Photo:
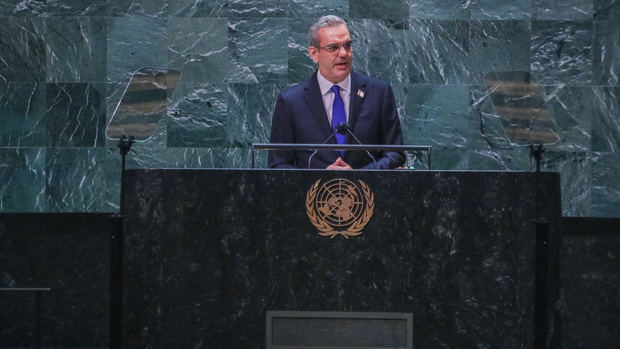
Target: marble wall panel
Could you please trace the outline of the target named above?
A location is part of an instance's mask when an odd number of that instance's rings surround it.
[[[0,0],[0,16],[8,16],[41,15],[46,13],[47,5],[47,1],[41,0]]]
[[[156,17],[160,18],[168,15],[169,3],[171,2],[167,0],[147,0],[135,1],[113,0],[104,0],[108,1],[109,13],[113,16],[129,16],[152,17]]]
[[[458,19],[465,20],[470,18],[470,11],[468,7],[471,1],[466,0],[411,0],[410,3],[409,13],[411,19]]]
[[[549,150],[544,153],[541,165],[541,171],[560,172],[562,195],[562,208],[564,216],[579,217],[587,217],[592,215],[592,190],[593,178],[589,175],[594,166],[591,157],[591,153],[581,152],[568,152],[562,151],[556,152]]]
[[[575,87],[560,85],[558,86],[544,86],[544,96],[546,108],[554,119],[556,130],[559,136],[559,142],[548,147],[550,150],[578,151],[582,152],[590,150],[592,138],[592,119],[598,115],[601,111],[594,99],[593,91],[591,87]]]
[[[616,19],[616,20],[620,18],[620,0],[594,0],[594,18],[599,20],[612,19]]]
[[[594,21],[593,59],[593,83],[596,85],[618,86],[620,77],[620,59],[616,53],[620,51],[620,14],[616,20]]]
[[[288,16],[292,18],[306,18],[310,17],[315,18],[327,14],[331,14],[343,17],[348,17],[349,13],[349,0],[317,0],[313,1],[301,0],[290,0],[288,6]]]
[[[532,0],[507,0],[503,1],[487,0],[474,0],[469,2],[467,7],[471,12],[471,19],[491,19],[496,20],[519,19],[528,19],[531,17],[532,7]]]
[[[458,170],[467,169],[469,166],[469,157],[466,150],[462,149],[458,149],[434,148],[431,153],[431,170]]]
[[[114,115],[114,113],[124,93],[126,88],[129,81],[128,80],[124,82],[118,82],[114,83],[110,82],[106,82],[104,85],[106,90],[106,127]],[[116,144],[116,142],[112,143],[106,139],[106,145],[112,146]]]
[[[106,36],[106,21],[100,17],[71,17],[61,20],[55,17],[46,17],[45,22],[46,68],[46,81],[51,82],[104,82],[106,74]]]
[[[408,70],[410,83],[435,84],[466,84],[471,83],[471,78],[469,52],[470,23],[468,21],[454,20],[411,20],[407,30],[404,34],[404,49],[407,54],[400,58],[408,60]]]
[[[289,20],[288,46],[287,50],[288,80],[290,85],[309,78],[317,68],[311,59],[308,52],[309,40],[308,29],[313,23],[313,19],[304,17],[305,18],[295,18]],[[354,58],[356,55],[356,48],[354,43],[353,52]],[[354,35],[351,40],[355,40]]]
[[[530,43],[531,29],[529,21],[518,21],[508,20],[504,21],[474,20],[471,24],[469,59],[467,62],[468,69],[471,73],[471,82],[477,84],[483,84],[488,73],[515,71],[529,71],[530,65]]]
[[[285,83],[272,82],[261,84],[261,89],[256,89],[254,84],[232,84],[228,86],[229,94],[229,99],[227,113],[230,118],[228,121],[228,136],[231,144],[241,147],[247,146],[252,143],[264,143],[269,142],[271,127],[271,120],[274,108],[273,102],[281,90],[285,87]]]
[[[593,30],[591,21],[572,22],[546,21],[532,21],[531,70],[534,77],[540,84],[590,84],[592,80],[592,44]]]
[[[256,78],[249,68],[245,66],[232,56],[228,45],[228,21],[224,18],[170,18],[168,22],[168,34],[169,38],[168,49],[169,67],[180,70],[183,82],[214,83],[220,83],[224,81],[245,82],[257,82]]]
[[[187,147],[179,148],[162,148],[156,151],[148,151],[144,150],[145,145],[140,144],[136,144],[127,158],[127,169],[153,168],[151,169],[171,168],[205,169],[214,168],[251,168],[252,154],[250,146],[238,147],[221,147],[223,146],[192,148]],[[256,151],[254,155],[257,168],[266,168],[267,164],[267,155],[266,151]],[[120,167],[120,157],[117,150],[111,149],[114,167],[117,161]]]
[[[592,162],[592,216],[599,217],[618,217],[620,210],[620,181],[618,181],[618,173],[620,173],[620,154],[617,152],[594,152]]]
[[[109,212],[115,210],[119,199],[121,164],[119,154],[118,159],[103,148],[94,149],[56,148],[47,148],[45,164],[46,178],[47,212]]]
[[[229,38],[228,45],[233,59],[238,62],[253,80],[261,83],[267,81],[286,79],[288,64],[287,52],[288,46],[288,20],[283,18],[252,18],[242,19],[230,18],[228,25]]]
[[[587,20],[592,18],[593,14],[593,4],[594,0],[533,0],[533,11],[532,18],[536,20]]]
[[[48,83],[46,90],[46,99],[47,109],[44,117],[48,135],[48,146],[99,147],[104,145],[105,115],[105,84],[70,83],[62,84]]]
[[[401,123],[405,119],[409,117],[406,108],[406,102],[410,84],[408,82],[400,83],[402,82],[397,82],[392,84],[391,83],[397,109]]]
[[[471,129],[476,131],[471,134],[470,144],[473,148],[483,150],[506,151],[512,149],[514,145],[508,140],[501,117],[496,110],[487,86],[471,85],[469,90],[471,102],[470,117]]]
[[[47,148],[0,148],[0,211],[5,212],[46,212],[47,208],[46,196],[47,194],[45,182],[46,180],[46,170],[45,161]]]
[[[467,170],[480,170],[517,171],[535,171],[535,163],[531,156],[529,148],[525,146],[521,146],[506,150],[499,151],[495,150],[487,149],[466,150],[464,155],[467,157]]]
[[[354,41],[353,58],[353,68],[357,71],[385,80],[392,84],[401,83],[408,83],[407,68],[407,60],[403,59],[407,54],[403,40],[403,22],[393,22],[388,20],[372,19],[352,19],[349,24],[352,40]],[[387,66],[394,68],[387,70],[378,68]]]
[[[156,137],[143,142],[135,143],[132,148],[126,159],[127,163],[126,165],[128,169],[137,168],[166,168],[169,157],[166,155],[175,151],[173,150],[179,148],[169,148],[165,147],[165,137],[162,144],[160,139]],[[111,151],[118,156],[119,164],[121,158],[118,152]]]
[[[51,0],[46,1],[46,13],[51,16],[58,16],[69,17],[76,16],[80,17],[91,16],[105,16],[110,14],[110,0]]]
[[[45,113],[45,83],[29,82],[9,82],[0,84],[0,132],[0,146],[5,147],[42,147],[48,144],[45,124],[42,119]]]
[[[171,16],[188,17],[226,17],[228,13],[227,8],[228,0],[177,0],[179,1],[169,2],[169,13]]]
[[[43,26],[43,19],[40,17],[21,17],[11,16],[11,17],[0,17],[0,46],[2,49],[0,52],[0,81],[45,81],[45,62],[46,58],[45,49],[45,42],[40,31]]]
[[[505,171],[522,171],[527,170],[531,171],[535,170],[535,165],[530,157],[529,149],[526,147],[518,147],[510,150],[497,151],[488,149],[438,148],[433,148],[431,155],[431,160],[432,170],[450,170],[469,170],[478,171],[482,170]],[[425,169],[426,159],[421,157],[418,161],[425,165],[421,168]]]
[[[227,123],[232,116],[227,113],[229,96],[226,86],[222,84],[198,84],[182,83],[177,87],[178,93],[174,94],[180,99],[172,101],[173,112],[170,118],[167,118],[167,146],[172,147],[206,147],[226,144],[227,138]]]
[[[592,116],[592,151],[597,152],[620,152],[620,88],[597,87],[593,89],[594,96],[593,99],[593,104],[597,105],[600,111]]]
[[[107,50],[106,69],[108,82],[116,82],[129,81],[131,74],[141,67],[168,67],[166,20],[159,18],[135,17],[107,18]]]
[[[431,145],[433,150],[450,148],[456,151],[461,151],[468,147],[470,138],[469,115],[470,100],[468,86],[459,85],[409,85],[405,108],[407,115],[402,118],[401,126],[403,130],[403,136],[406,144],[416,144]],[[453,103],[445,103],[445,100],[451,100]]]
[[[229,16],[238,17],[286,17],[287,11],[287,1],[273,0],[228,0],[228,12]]]
[[[218,168],[249,168],[251,165],[251,155],[248,147],[235,147],[189,148],[185,147],[183,148],[170,148],[159,154],[160,166],[154,166],[151,168],[180,168],[195,169]],[[256,167],[266,167],[266,152],[262,153],[257,151],[255,155]],[[136,165],[132,168],[138,168]]]
[[[391,1],[373,0],[349,0],[349,14],[351,18],[360,18],[387,19],[403,21],[409,19],[409,8],[407,0],[395,0]]]

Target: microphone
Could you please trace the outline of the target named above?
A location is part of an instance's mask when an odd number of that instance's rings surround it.
[[[321,144],[325,144],[338,133],[342,135],[345,135],[347,130],[349,126],[346,122],[341,122],[343,123],[338,124],[336,128],[329,137],[325,139],[325,141]],[[306,168],[310,168],[312,159],[316,154],[319,150],[320,149],[315,149],[313,153],[310,156],[308,160],[308,167]]]
[[[342,122],[336,126],[336,133],[338,133],[342,135],[346,135],[344,134],[350,129],[350,125],[346,122]]]
[[[342,126],[343,131],[348,132],[357,143],[361,145],[363,144],[355,135],[351,130],[351,126],[348,123],[344,122],[340,124],[339,124],[337,129],[340,130]],[[377,168],[376,161],[375,157],[367,150],[364,150],[367,154],[372,160],[374,164],[375,168]],[[341,133],[342,135],[342,132],[338,132]]]

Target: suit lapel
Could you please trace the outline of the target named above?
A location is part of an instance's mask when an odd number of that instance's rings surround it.
[[[350,103],[349,120],[348,122],[352,129],[354,129],[362,108],[363,107],[364,97],[366,92],[365,89],[366,84],[357,73],[351,72],[351,86]],[[351,135],[347,135],[347,144],[353,144],[358,143],[351,139]]]
[[[305,101],[309,108],[313,117],[315,118],[318,125],[320,125],[320,129],[326,139],[332,133],[331,129],[325,109],[323,102],[315,71],[315,74],[307,82],[306,86],[304,87],[306,91],[304,97]],[[334,143],[333,139],[329,142]]]

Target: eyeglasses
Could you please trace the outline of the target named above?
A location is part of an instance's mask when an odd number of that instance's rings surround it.
[[[345,49],[347,52],[351,51],[352,47],[352,41],[348,41],[341,44],[332,44],[324,46],[318,46],[319,49],[323,49],[332,54],[339,52],[341,47]]]

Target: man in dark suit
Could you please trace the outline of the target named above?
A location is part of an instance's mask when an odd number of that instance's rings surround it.
[[[321,144],[329,138],[327,143],[350,144],[358,143],[350,134],[344,135],[336,134],[330,138],[338,126],[345,122],[349,124],[352,132],[362,144],[377,144],[398,145],[402,144],[401,128],[392,89],[384,82],[352,71],[352,42],[346,24],[341,18],[334,16],[323,16],[309,30],[310,39],[309,54],[313,61],[318,64],[318,69],[311,78],[281,92],[277,100],[272,122],[270,143],[292,143]],[[404,156],[397,152],[371,152],[377,163],[364,151],[345,151],[321,150],[312,156],[313,151],[269,151],[268,166],[272,168],[298,168],[355,169],[359,168],[370,169],[376,168],[383,169],[394,168],[404,163]]]

